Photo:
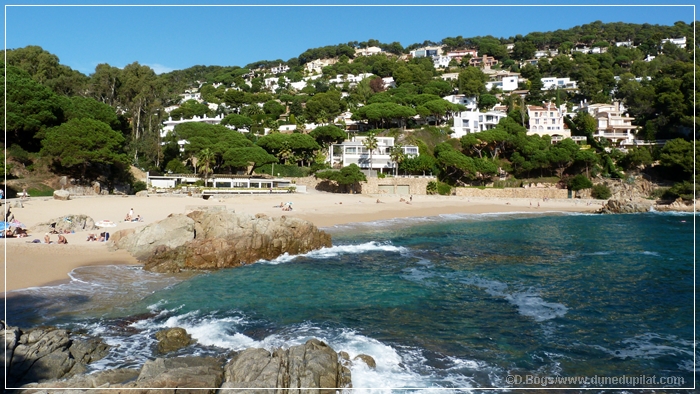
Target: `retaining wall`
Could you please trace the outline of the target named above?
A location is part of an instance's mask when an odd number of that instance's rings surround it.
[[[504,198],[525,198],[540,199],[544,198],[555,199],[568,199],[568,189],[546,188],[488,188],[484,189],[474,188],[467,188],[461,187],[456,189],[456,195],[464,197],[481,197]]]

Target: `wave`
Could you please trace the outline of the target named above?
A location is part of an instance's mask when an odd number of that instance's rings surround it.
[[[373,241],[355,245],[350,244],[344,245],[337,245],[327,248],[326,247],[303,254],[297,255],[290,255],[286,253],[272,260],[261,260],[257,263],[271,264],[275,265],[289,262],[299,257],[305,257],[315,259],[325,259],[347,254],[359,254],[378,251],[383,252],[408,253],[408,248],[394,246],[390,243],[383,243]]]
[[[618,349],[611,349],[598,345],[592,346],[617,358],[625,359],[629,358],[640,359],[653,359],[664,356],[684,356],[693,357],[693,342],[681,339],[673,335],[663,335],[655,333],[647,333],[620,341]]]
[[[462,283],[475,286],[483,289],[489,294],[493,296],[502,298],[518,308],[518,311],[521,315],[531,317],[537,322],[541,322],[563,316],[567,313],[568,309],[564,304],[545,301],[535,290],[531,289],[524,291],[517,291],[509,292],[507,283],[475,277],[460,280]]]

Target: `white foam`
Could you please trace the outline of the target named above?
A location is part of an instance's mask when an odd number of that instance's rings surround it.
[[[326,247],[303,254],[297,255],[290,255],[286,253],[272,260],[260,260],[259,263],[263,263],[276,265],[289,262],[299,257],[305,257],[315,259],[325,259],[347,254],[359,254],[378,251],[401,253],[408,253],[408,248],[394,246],[390,243],[383,243],[373,241],[355,245],[350,244],[346,245],[337,245],[327,248]]]
[[[682,355],[686,355],[693,358],[693,342],[681,339],[671,335],[662,335],[654,333],[646,333],[635,337],[626,339],[620,342],[621,349],[610,349],[597,345],[594,347],[616,357],[624,359],[628,358],[641,359],[653,359],[664,356],[672,355],[677,356]]]
[[[508,292],[508,285],[501,282],[475,277],[460,280],[463,283],[476,286],[483,289],[490,295],[503,298],[518,308],[518,312],[522,315],[533,318],[536,322],[541,322],[559,317],[564,316],[568,310],[566,306],[560,303],[548,302],[541,298],[535,290],[531,289],[524,291],[520,291]]]

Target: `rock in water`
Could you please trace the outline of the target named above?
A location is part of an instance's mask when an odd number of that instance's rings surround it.
[[[327,390],[305,390],[301,392],[329,394],[335,394],[335,388],[352,388],[350,370],[339,361],[338,354],[326,344],[316,339],[311,339],[303,345],[293,346],[286,350],[278,349],[272,352],[257,348],[244,350],[235,356],[225,367],[225,379],[222,388],[277,388],[292,389],[296,388],[317,389],[329,389]]]
[[[159,342],[157,346],[160,353],[168,353],[185,347],[196,342],[192,340],[191,335],[188,334],[185,329],[178,327],[161,330],[155,334],[156,338]]]
[[[353,360],[360,360],[364,362],[367,366],[373,369],[377,368],[376,367],[376,363],[372,356],[361,354],[356,356]]]
[[[283,216],[279,218],[259,217],[228,212],[193,211],[187,215],[171,215],[165,219],[138,229],[115,233],[112,238],[116,248],[125,249],[137,258],[145,263],[144,269],[157,272],[176,272],[193,269],[208,270],[240,266],[264,259],[271,260],[285,253],[292,254],[302,254],[323,247],[331,247],[331,236],[305,220]]]

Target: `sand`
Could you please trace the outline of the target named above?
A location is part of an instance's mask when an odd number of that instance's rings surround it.
[[[141,226],[163,219],[173,213],[187,213],[199,207],[214,206],[225,206],[227,210],[251,214],[263,213],[269,216],[293,216],[308,220],[320,227],[331,227],[335,225],[410,217],[422,217],[461,213],[473,214],[501,212],[590,212],[600,207],[600,202],[594,202],[589,206],[586,201],[573,200],[497,199],[415,195],[410,203],[400,202],[401,198],[408,200],[410,196],[388,195],[355,195],[313,192],[306,194],[262,195],[246,195],[208,199],[180,196],[152,195],[148,197],[116,196],[77,197],[67,201],[60,201],[45,197],[25,199],[23,208],[12,208],[12,213],[31,230],[32,226],[64,215],[83,214],[90,216],[96,221],[109,220],[117,224],[110,232]],[[44,239],[44,233],[31,232],[28,238],[13,238],[0,241],[5,263],[3,278],[5,291],[41,286],[69,280],[69,273],[74,269],[82,266],[116,264],[139,264],[134,258],[124,251],[112,251],[108,243],[86,242],[88,231],[66,234],[68,245],[27,243],[34,239]],[[143,222],[124,222],[125,215],[133,208],[134,214],[143,216]],[[292,202],[293,210],[289,212],[277,207],[280,203]],[[56,242],[57,236],[52,234],[52,240]]]

